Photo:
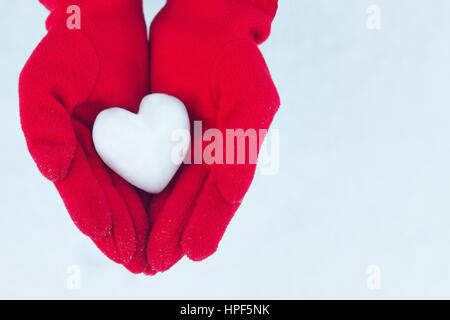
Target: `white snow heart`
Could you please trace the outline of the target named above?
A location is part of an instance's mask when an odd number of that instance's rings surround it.
[[[190,124],[187,111],[183,103],[175,97],[163,94],[152,94],[147,96],[142,100],[138,115],[121,108],[112,108],[102,111],[97,117],[93,127],[93,142],[100,157],[111,169],[131,184],[150,193],[159,193],[166,187],[177,171],[188,151],[190,144]]]

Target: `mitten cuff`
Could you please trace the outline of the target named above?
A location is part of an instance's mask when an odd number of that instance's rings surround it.
[[[94,25],[98,22],[103,24],[108,22],[115,23],[123,23],[131,20],[136,21],[138,16],[143,19],[143,9],[142,0],[39,0],[51,13],[46,23],[47,29],[49,29],[54,26],[62,25],[66,25],[67,19],[76,12],[74,6],[79,8],[80,21],[83,26],[89,25],[88,26]]]
[[[107,10],[112,8],[117,10],[123,9],[142,6],[142,0],[39,0],[43,5],[51,11],[61,8],[66,8],[72,5],[76,5],[91,8],[98,8],[101,10]]]

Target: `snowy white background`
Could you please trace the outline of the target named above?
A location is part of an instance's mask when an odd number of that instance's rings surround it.
[[[200,264],[184,260],[167,273],[151,278],[131,275],[124,268],[109,261],[74,227],[54,187],[39,174],[27,151],[19,123],[17,88],[19,72],[34,48],[45,34],[44,22],[48,12],[35,0],[0,0],[0,7],[0,178],[0,298],[123,298],[174,299],[221,298],[286,299],[297,298],[450,298],[450,36],[450,2],[446,0],[282,0],[270,40],[262,47],[284,103],[273,126],[281,131],[280,172],[270,177],[257,176],[243,205],[227,231],[217,254]],[[382,27],[380,31],[368,30],[366,8],[374,3],[382,9]],[[67,288],[67,268],[73,264],[81,268],[81,289],[72,291]],[[375,264],[381,271],[381,289],[372,291],[367,285],[367,267]],[[148,21],[163,4],[165,0],[144,0]]]

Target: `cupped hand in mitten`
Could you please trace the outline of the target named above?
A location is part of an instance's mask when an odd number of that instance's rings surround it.
[[[193,124],[190,164],[184,165],[175,178],[165,190],[153,198],[149,211],[152,227],[147,246],[147,254],[150,266],[155,271],[165,271],[185,255],[195,261],[202,260],[214,253],[229,223],[242,201],[253,179],[256,163],[249,144],[240,147],[236,145],[230,151],[225,147],[227,130],[237,130],[258,132],[268,129],[280,104],[279,97],[264,59],[257,45],[268,37],[271,23],[277,7],[277,0],[207,1],[169,0],[167,5],[155,19],[150,30],[151,58],[151,91],[176,96],[186,104],[191,120],[202,123],[203,140],[208,140],[198,149],[198,137]],[[219,146],[213,161],[207,161],[208,145],[214,142]],[[245,161],[238,161],[237,150],[244,154]],[[256,155],[262,142],[259,134],[256,144]],[[219,134],[219,139],[207,133],[210,129]]]
[[[143,202],[135,189],[105,166],[95,151],[91,137],[92,126],[98,113],[106,108],[121,107],[136,111],[141,100],[148,92],[149,70],[148,46],[145,23],[142,10],[142,0],[74,0],[40,0],[51,12],[47,22],[48,33],[31,55],[20,76],[20,113],[22,126],[30,153],[42,174],[54,183],[61,196],[74,223],[85,234],[111,259],[124,265],[133,272],[143,272],[147,265],[144,248],[148,232],[148,222]]]

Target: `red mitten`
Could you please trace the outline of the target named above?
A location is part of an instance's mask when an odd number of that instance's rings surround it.
[[[202,120],[203,130],[218,128],[226,138],[226,129],[268,129],[280,103],[278,95],[263,57],[257,46],[269,36],[272,21],[277,9],[277,0],[168,0],[166,5],[154,20],[150,33],[151,57],[151,92],[169,94],[180,98],[186,105],[192,120]],[[252,181],[256,163],[249,163],[247,150],[247,161],[243,164],[209,164],[205,163],[186,165],[163,193],[154,197],[150,211],[152,218],[152,229],[147,247],[147,253],[150,265],[156,271],[165,271],[185,254],[193,260],[202,260],[215,252],[228,224],[239,206]],[[222,160],[226,161],[226,149]],[[196,149],[194,140],[192,150]],[[204,142],[203,149],[209,144]],[[258,141],[258,150],[262,141]]]
[[[135,272],[143,272],[146,267],[145,246],[148,230],[148,219],[143,205],[135,189],[107,168],[100,159],[94,149],[91,134],[93,123],[98,113],[108,107],[123,107],[136,112],[141,100],[148,92],[149,70],[148,44],[141,0],[40,0],[51,12],[47,22],[48,33],[35,50],[22,71],[19,84],[21,122],[29,150],[39,169],[45,177],[54,182],[74,222],[83,233],[89,236],[108,257]]]

